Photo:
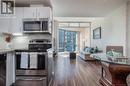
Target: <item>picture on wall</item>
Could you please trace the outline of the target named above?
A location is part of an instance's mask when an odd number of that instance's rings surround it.
[[[93,39],[101,39],[101,27],[99,27],[95,29],[93,31]]]

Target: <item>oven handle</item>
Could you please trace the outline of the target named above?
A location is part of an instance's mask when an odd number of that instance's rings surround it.
[[[30,54],[31,53],[42,54],[47,54],[47,52],[25,52],[26,53]],[[24,53],[24,52],[16,52],[16,56],[18,54]]]

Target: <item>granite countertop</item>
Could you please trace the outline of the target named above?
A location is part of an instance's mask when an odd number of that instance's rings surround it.
[[[15,49],[0,49],[0,54],[2,54],[15,51]]]
[[[0,54],[4,54],[10,52],[45,52],[42,50],[35,50],[23,49],[0,49]],[[53,51],[52,47],[51,49],[46,50],[48,51]]]
[[[15,49],[16,52],[47,52],[44,50],[35,50],[23,49]]]
[[[25,50],[23,49],[13,49],[9,48],[11,49],[0,49],[0,54],[4,54],[10,52],[15,52],[17,50]],[[26,50],[27,50],[27,49],[26,48]]]

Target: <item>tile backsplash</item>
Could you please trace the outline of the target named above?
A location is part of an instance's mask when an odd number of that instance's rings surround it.
[[[2,34],[0,34],[0,49],[7,49],[9,44],[10,43],[8,43],[5,41],[6,35]]]
[[[35,39],[50,39],[51,41],[51,35],[43,34],[36,34],[38,35],[34,34],[28,34],[30,35],[26,35],[13,37],[11,44],[11,47],[15,49],[27,49],[28,48],[28,44],[30,40]]]

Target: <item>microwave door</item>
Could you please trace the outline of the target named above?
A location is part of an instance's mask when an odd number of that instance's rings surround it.
[[[24,31],[40,31],[41,29],[41,22],[39,21],[27,21],[25,22],[24,23]]]
[[[42,31],[48,31],[48,21],[42,21]]]

